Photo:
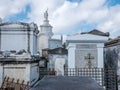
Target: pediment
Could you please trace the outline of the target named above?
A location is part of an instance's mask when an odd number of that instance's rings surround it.
[[[13,22],[11,23],[4,23],[0,25],[2,28],[6,28],[4,27],[10,28],[14,28],[12,27],[17,28],[27,27],[28,24],[26,23],[17,22]]]
[[[67,41],[86,41],[84,40],[90,41],[88,40],[92,41],[96,40],[94,41],[99,40],[108,40],[108,37],[104,36],[95,35],[89,34],[77,34],[73,35],[67,36]]]

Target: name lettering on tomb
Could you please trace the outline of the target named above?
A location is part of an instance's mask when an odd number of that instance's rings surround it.
[[[77,44],[76,47],[76,49],[96,49],[98,47],[94,44]]]

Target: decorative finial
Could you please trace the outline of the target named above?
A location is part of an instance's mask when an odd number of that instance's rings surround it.
[[[44,14],[45,21],[46,20],[48,20],[48,7]]]

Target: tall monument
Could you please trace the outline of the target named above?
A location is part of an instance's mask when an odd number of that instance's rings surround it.
[[[49,41],[53,35],[52,28],[53,27],[49,24],[48,15],[48,11],[47,9],[44,13],[44,20],[42,25],[40,25],[40,31],[38,39],[39,39],[39,44],[38,46],[40,53],[42,50],[43,49],[49,48]]]

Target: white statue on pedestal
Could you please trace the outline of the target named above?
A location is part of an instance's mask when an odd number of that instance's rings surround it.
[[[45,21],[46,20],[48,20],[48,9],[47,9],[44,14]]]

